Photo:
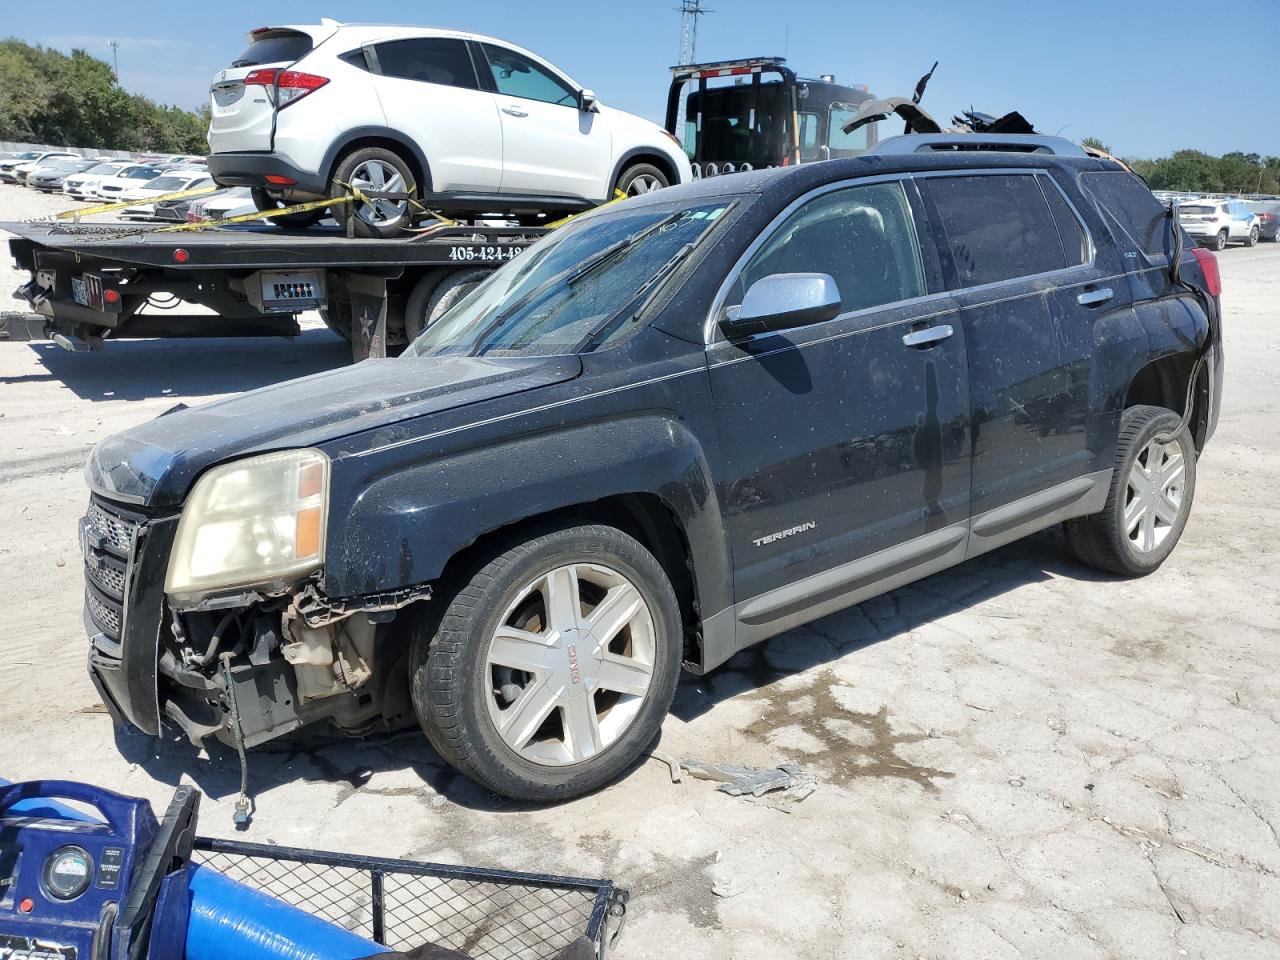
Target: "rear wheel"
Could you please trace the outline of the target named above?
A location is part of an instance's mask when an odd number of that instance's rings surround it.
[[[1212,248],[1216,251],[1222,251],[1226,248],[1228,241],[1228,231],[1223,228],[1215,237],[1212,243]]]
[[[1254,247],[1258,243],[1259,235],[1259,231],[1258,227],[1254,226],[1250,230],[1246,243],[1247,247]]]
[[[306,229],[316,224],[327,215],[326,207],[314,210],[271,217],[269,221],[283,227],[293,229]],[[253,201],[258,210],[262,212],[267,212],[279,209],[291,205],[282,200],[271,197],[265,189],[253,188],[251,192]]]
[[[1181,416],[1169,409],[1151,406],[1136,406],[1124,411],[1108,497],[1103,510],[1093,515],[1067,521],[1064,526],[1069,546],[1080,561],[1106,571],[1129,576],[1141,576],[1155,571],[1173,550],[1187,522],[1194,495],[1196,475],[1196,451],[1189,431],[1181,425]]]
[[[410,324],[421,323],[416,332],[410,332],[410,338],[416,337],[418,333],[434,324],[450,309],[468,294],[493,271],[483,269],[459,270],[448,273],[433,287],[421,313],[406,314],[406,329],[412,331]]]
[[[670,182],[665,173],[652,164],[640,163],[626,168],[620,175],[616,184],[616,189],[621,191],[628,196],[638,196],[669,186]]]
[[[373,192],[403,194],[416,198],[417,186],[409,164],[396,154],[386,149],[369,147],[356,150],[344,158],[335,170],[331,184],[330,197],[346,197],[353,187],[365,194]],[[411,224],[412,208],[409,199],[366,198],[350,201],[354,215],[354,231],[357,236],[372,238],[389,238],[397,236]],[[347,212],[343,204],[342,217]]]
[[[673,590],[659,563],[641,544],[615,528],[591,525],[553,529],[506,549],[458,580],[444,598],[444,612],[417,625],[410,655],[412,696],[420,722],[431,743],[453,767],[502,795],[529,800],[563,800],[597,789],[623,773],[640,756],[658,732],[675,692],[681,656],[681,620]]]

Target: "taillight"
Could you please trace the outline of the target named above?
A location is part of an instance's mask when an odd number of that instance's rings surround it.
[[[1220,296],[1222,288],[1218,260],[1213,252],[1203,247],[1195,247],[1192,251],[1203,273],[1207,292],[1214,297]]]
[[[277,91],[277,107],[282,108],[298,100],[329,82],[328,78],[297,71],[280,70],[272,68],[251,71],[243,81],[245,85],[261,85],[265,87],[274,87]]]

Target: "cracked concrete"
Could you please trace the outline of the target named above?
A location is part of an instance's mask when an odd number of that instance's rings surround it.
[[[731,958],[1189,958],[1253,960],[1280,957],[1280,650],[1277,620],[1280,350],[1274,331],[1280,294],[1280,244],[1222,253],[1228,363],[1225,405],[1218,434],[1201,461],[1195,509],[1182,542],[1161,572],[1128,583],[1088,571],[1067,558],[1056,532],[1044,534],[777,638],[706,678],[686,678],[662,735],[665,754],[761,766],[794,759],[821,778],[816,794],[784,809],[720,794],[705,782],[671,783],[666,766],[649,762],[609,789],[560,807],[535,808],[496,799],[451,773],[415,733],[362,744],[279,744],[253,754],[259,813],[249,840],[611,878],[633,890],[631,915],[618,957]],[[78,470],[90,442],[173,406],[339,364],[345,351],[325,332],[313,329],[297,342],[118,343],[96,356],[72,356],[45,345],[0,344],[1,556],[10,582],[8,628],[0,642],[0,775],[15,778],[72,776],[163,803],[177,781],[196,783],[207,795],[202,830],[229,836],[237,773],[228,755],[201,757],[180,746],[113,734],[85,675],[75,524],[86,498]],[[0,185],[0,216],[35,216],[30,193]]]

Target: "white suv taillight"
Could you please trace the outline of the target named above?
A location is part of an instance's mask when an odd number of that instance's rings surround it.
[[[298,100],[329,82],[328,78],[301,72],[270,68],[255,70],[248,74],[243,81],[245,85],[260,85],[270,88],[274,87],[277,92],[276,108],[281,109]]]

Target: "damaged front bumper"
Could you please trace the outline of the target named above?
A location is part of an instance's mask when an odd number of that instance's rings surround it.
[[[168,726],[182,731],[197,746],[211,736],[227,744],[249,747],[325,720],[339,733],[357,736],[413,723],[405,659],[408,632],[395,622],[398,609],[430,597],[429,585],[377,596],[331,600],[311,580],[280,596],[266,596],[252,592],[208,600],[193,609],[172,610],[162,590],[179,515],[156,516],[94,496],[81,523],[81,543],[85,564],[85,626],[90,638],[89,673],[112,719],[158,738]]]

